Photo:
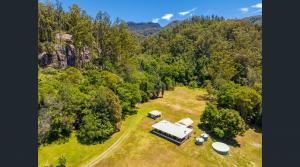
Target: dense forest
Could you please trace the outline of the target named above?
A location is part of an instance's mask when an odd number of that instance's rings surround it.
[[[261,79],[262,66],[261,25],[254,24],[241,20],[226,20],[222,17],[214,16],[194,16],[179,23],[166,26],[153,35],[142,38],[138,37],[128,29],[128,24],[120,19],[112,21],[108,13],[99,11],[95,18],[91,17],[77,5],[72,5],[68,12],[64,11],[60,2],[54,3],[39,3],[38,10],[38,50],[39,54],[38,87],[38,140],[40,145],[55,142],[66,142],[74,130],[80,143],[91,144],[102,142],[109,138],[112,134],[120,129],[122,119],[126,119],[128,115],[136,113],[135,104],[164,96],[164,91],[173,89],[177,85],[184,85],[194,88],[201,87],[206,88],[209,94],[206,98],[211,102],[206,109],[201,119],[209,131],[222,138],[230,138],[243,133],[249,125],[261,126],[262,110],[261,102],[262,78]]]

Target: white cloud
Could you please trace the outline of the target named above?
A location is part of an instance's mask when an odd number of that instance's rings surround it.
[[[254,11],[250,14],[261,13],[262,11],[262,9],[259,9]]]
[[[184,16],[189,14],[197,9],[198,8],[193,8],[193,9],[186,11],[179,12],[178,14]]]
[[[165,14],[165,15],[161,17],[161,19],[168,20],[169,20],[175,15],[168,13],[170,14]]]
[[[257,3],[257,4],[250,6],[253,8],[263,9],[262,8],[262,3]]]
[[[189,14],[191,12],[187,11],[184,11],[186,12],[179,12],[178,14],[183,16]]]
[[[161,18],[155,18],[151,21],[154,23],[158,23],[160,19]]]
[[[246,13],[249,12],[249,8],[245,7],[244,8],[240,8],[240,10],[242,13]]]

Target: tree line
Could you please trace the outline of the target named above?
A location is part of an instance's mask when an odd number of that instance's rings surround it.
[[[174,89],[175,85],[183,85],[191,87],[206,87],[209,91],[214,100],[215,106],[206,109],[215,111],[213,115],[205,120],[207,127],[211,127],[212,132],[219,133],[221,137],[227,136],[228,130],[222,129],[223,125],[212,125],[211,119],[220,114],[229,119],[241,117],[239,132],[248,124],[254,124],[261,125],[261,27],[244,21],[236,20],[229,20],[216,16],[194,16],[175,25],[166,26],[156,34],[142,39],[135,34],[129,31],[126,22],[119,19],[112,21],[108,13],[99,11],[95,18],[91,17],[77,5],[72,5],[67,13],[62,8],[61,4],[58,0],[56,4],[48,3],[39,3],[38,14],[38,52],[51,52],[59,42],[54,35],[58,33],[67,33],[73,36],[73,43],[77,53],[88,47],[92,56],[92,61],[64,69],[56,69],[48,67],[39,68],[38,81],[39,119],[38,134],[39,144],[67,141],[71,134],[75,129],[79,142],[86,144],[92,144],[104,141],[121,128],[121,121],[128,115],[136,113],[135,104],[163,96],[164,91]],[[238,112],[231,115],[231,110]]]

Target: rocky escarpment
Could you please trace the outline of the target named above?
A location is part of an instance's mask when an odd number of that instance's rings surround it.
[[[80,66],[87,62],[91,61],[91,54],[88,48],[86,47],[83,48],[82,51],[78,52],[77,53],[76,49],[72,43],[73,43],[72,39],[72,35],[68,34],[65,34],[60,33],[56,34],[56,39],[58,42],[54,45],[52,50],[50,51],[45,51],[41,52],[38,56],[38,62],[39,66],[44,67],[50,66],[56,68],[65,68],[69,66]]]

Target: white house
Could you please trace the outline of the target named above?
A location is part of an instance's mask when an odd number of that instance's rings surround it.
[[[173,123],[170,122],[166,120],[163,120],[159,122],[152,125],[153,131],[152,129],[152,133],[154,133],[171,141],[177,144],[181,144],[191,136],[192,130],[193,129],[188,128],[185,126],[179,124]]]

